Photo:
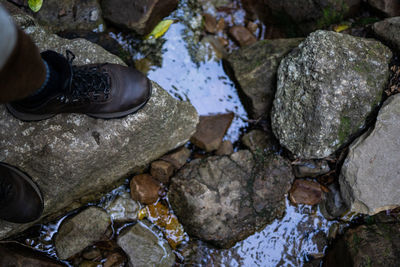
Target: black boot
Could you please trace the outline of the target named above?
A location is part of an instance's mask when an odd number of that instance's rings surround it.
[[[82,113],[97,118],[109,119],[122,117],[135,112],[146,104],[151,95],[151,83],[144,75],[135,69],[115,64],[96,64],[80,66],[72,66],[72,62],[75,57],[70,51],[67,51],[67,58],[53,51],[45,51],[41,55],[50,67],[50,78],[47,84],[41,93],[29,97],[22,100],[7,104],[9,111],[17,118],[24,121],[34,121],[46,119],[60,113]]]
[[[36,220],[41,216],[43,209],[43,199],[38,187],[34,183],[29,176],[16,168],[4,163],[0,163],[0,219],[15,223],[27,223]]]

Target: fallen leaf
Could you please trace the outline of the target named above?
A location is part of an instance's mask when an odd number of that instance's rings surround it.
[[[145,39],[150,39],[152,36],[155,40],[156,39],[160,37],[165,34],[171,25],[174,21],[175,20],[163,20],[154,28],[152,32],[145,37]]]
[[[342,24],[334,26],[334,31],[337,32],[341,32],[349,28],[350,26],[346,24]]]
[[[37,12],[41,9],[43,2],[43,0],[28,0],[28,4],[31,10],[35,12]]]

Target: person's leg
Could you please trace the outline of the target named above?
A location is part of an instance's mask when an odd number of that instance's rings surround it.
[[[0,51],[2,51],[0,55],[0,103],[5,103],[21,99],[30,95],[37,91],[43,84],[46,78],[46,68],[38,49],[29,36],[15,26],[11,18],[0,4]]]

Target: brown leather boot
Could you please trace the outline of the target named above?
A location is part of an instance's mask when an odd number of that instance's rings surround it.
[[[33,221],[37,219],[41,216],[43,209],[43,200],[39,188],[34,183],[28,175],[14,167],[4,163],[0,163],[0,219],[15,223],[25,223]]]
[[[151,82],[141,73],[135,69],[115,64],[98,64],[79,66],[72,66],[72,62],[75,57],[72,52],[67,51],[67,58],[53,51],[45,51],[41,55],[50,67],[50,78],[42,93],[17,101],[7,104],[8,110],[17,118],[24,121],[36,121],[46,119],[60,113],[82,113],[97,118],[109,119],[122,117],[135,112],[145,105],[150,98],[152,89]]]

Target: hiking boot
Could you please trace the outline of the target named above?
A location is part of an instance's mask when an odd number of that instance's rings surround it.
[[[24,121],[36,121],[46,119],[60,113],[82,113],[97,118],[110,119],[122,117],[135,112],[145,105],[150,98],[152,89],[151,82],[141,73],[135,69],[115,64],[96,64],[80,66],[71,66],[75,56],[72,52],[67,50],[67,57],[50,50],[41,53],[43,59],[47,64],[50,70],[50,77],[43,91],[39,94],[30,96],[27,98],[7,104],[8,110],[17,118]]]
[[[27,223],[36,220],[41,216],[43,209],[43,199],[39,190],[30,177],[21,171],[14,167],[4,163],[0,163],[0,219],[15,223]]]

